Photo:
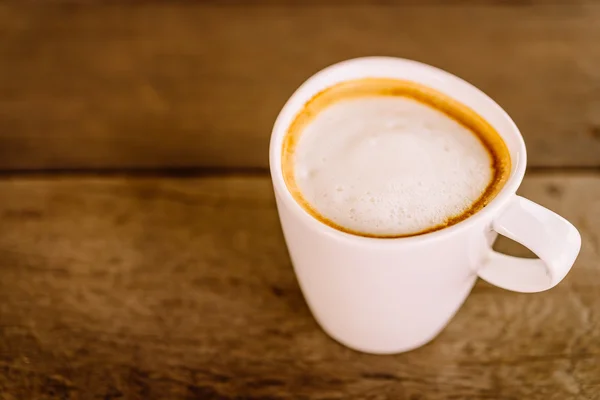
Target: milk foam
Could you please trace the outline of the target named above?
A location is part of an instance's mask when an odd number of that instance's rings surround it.
[[[415,234],[443,224],[449,219],[465,212],[480,198],[493,178],[492,158],[485,146],[474,133],[442,112],[408,97],[373,96],[341,100],[322,110],[304,129],[298,140],[295,150],[294,172],[296,183],[305,200],[323,217],[348,230],[365,234],[386,236]]]

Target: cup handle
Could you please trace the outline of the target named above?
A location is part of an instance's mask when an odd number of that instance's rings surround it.
[[[527,293],[544,291],[553,287],[563,279],[571,268],[580,250],[581,244],[581,236],[575,227],[561,216],[531,201],[516,195],[500,216],[495,219],[491,228],[498,233],[524,245],[540,258],[530,259],[510,256],[492,251],[478,272],[481,278],[492,284],[508,290]]]

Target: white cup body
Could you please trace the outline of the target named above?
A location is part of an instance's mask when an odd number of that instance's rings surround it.
[[[280,219],[294,269],[306,300],[317,321],[330,336],[351,348],[369,353],[395,353],[409,350],[427,343],[442,330],[462,304],[476,281],[478,269],[489,254],[496,234],[491,228],[494,219],[514,196],[525,172],[526,154],[522,136],[510,117],[488,96],[462,79],[436,68],[409,60],[381,57],[371,57],[346,61],[326,68],[309,79],[289,99],[276,121],[271,138],[270,167]],[[295,201],[284,182],[281,166],[282,142],[288,127],[304,104],[317,93],[339,82],[366,77],[385,77],[411,80],[441,91],[473,109],[495,127],[506,143],[512,159],[511,174],[503,189],[490,204],[473,216],[453,226],[434,232],[407,238],[389,239],[366,238],[341,232],[320,222],[309,214]]]

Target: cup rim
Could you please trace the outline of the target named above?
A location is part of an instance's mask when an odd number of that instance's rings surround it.
[[[270,140],[269,157],[270,171],[275,194],[288,206],[290,210],[313,228],[328,236],[339,240],[385,247],[426,243],[440,240],[468,229],[483,219],[493,220],[493,215],[503,208],[515,194],[524,177],[527,157],[525,145],[522,135],[514,122],[504,109],[485,93],[473,85],[459,77],[441,69],[424,63],[404,58],[372,56],[355,58],[333,64],[317,72],[302,83],[288,99],[275,120]],[[419,68],[430,74],[436,74],[441,78],[452,81],[480,97],[509,127],[510,134],[516,141],[517,151],[509,151],[513,165],[509,178],[498,194],[483,208],[471,216],[451,226],[431,232],[404,237],[390,238],[381,238],[362,236],[341,231],[322,222],[311,215],[293,198],[284,181],[281,163],[283,138],[289,125],[284,125],[283,118],[291,113],[295,114],[300,108],[292,104],[296,98],[309,94],[309,98],[321,90],[346,80],[336,80],[330,78],[338,70],[358,65],[363,64],[375,69],[384,64],[393,64],[399,68]],[[330,81],[329,85],[321,85],[322,80]],[[377,77],[386,77],[378,74]],[[312,88],[316,85],[317,89]]]

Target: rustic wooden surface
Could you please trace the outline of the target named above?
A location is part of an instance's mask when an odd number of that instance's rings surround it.
[[[600,399],[600,175],[572,174],[529,174],[520,193],[568,217],[583,233],[583,250],[571,274],[555,289],[541,294],[516,294],[479,282],[458,315],[434,342],[413,352],[394,356],[373,356],[354,352],[329,339],[317,326],[305,304],[294,277],[280,230],[268,176],[230,176],[195,178],[75,177],[2,178],[0,187],[0,399],[412,399],[542,399],[547,400]],[[521,250],[504,241],[499,248],[519,255]]]
[[[428,1],[426,6],[395,7],[390,1],[349,1],[327,0],[326,4],[288,0],[280,2],[254,0],[247,4],[239,1],[219,2],[99,1],[0,1],[0,169],[92,168],[231,167],[266,167],[267,143],[274,118],[294,89],[317,70],[343,59],[367,55],[391,55],[417,59],[446,69],[480,86],[508,110],[522,130],[530,149],[530,166],[600,167],[600,4],[596,1],[484,1],[475,5],[468,1]]]
[[[43,399],[214,399],[237,400],[333,399],[412,400],[463,399],[600,400],[600,63],[600,2],[593,0],[483,0],[407,0],[402,7],[389,0],[108,1],[97,0],[0,1],[0,400]],[[312,73],[338,60],[365,55],[391,55],[417,59],[446,69],[481,87],[510,112],[525,136],[534,173],[528,174],[520,193],[568,217],[582,232],[583,250],[573,270],[559,286],[543,294],[516,294],[479,282],[457,316],[435,341],[413,352],[390,357],[355,353],[328,338],[313,320],[296,283],[282,237],[266,168],[268,138],[275,115],[295,88]],[[221,174],[184,177],[142,176],[136,170],[179,167],[221,170]],[[511,254],[529,255],[525,249],[505,239],[496,247]],[[23,170],[42,171],[41,175],[22,174]],[[240,175],[223,174],[230,167]]]

